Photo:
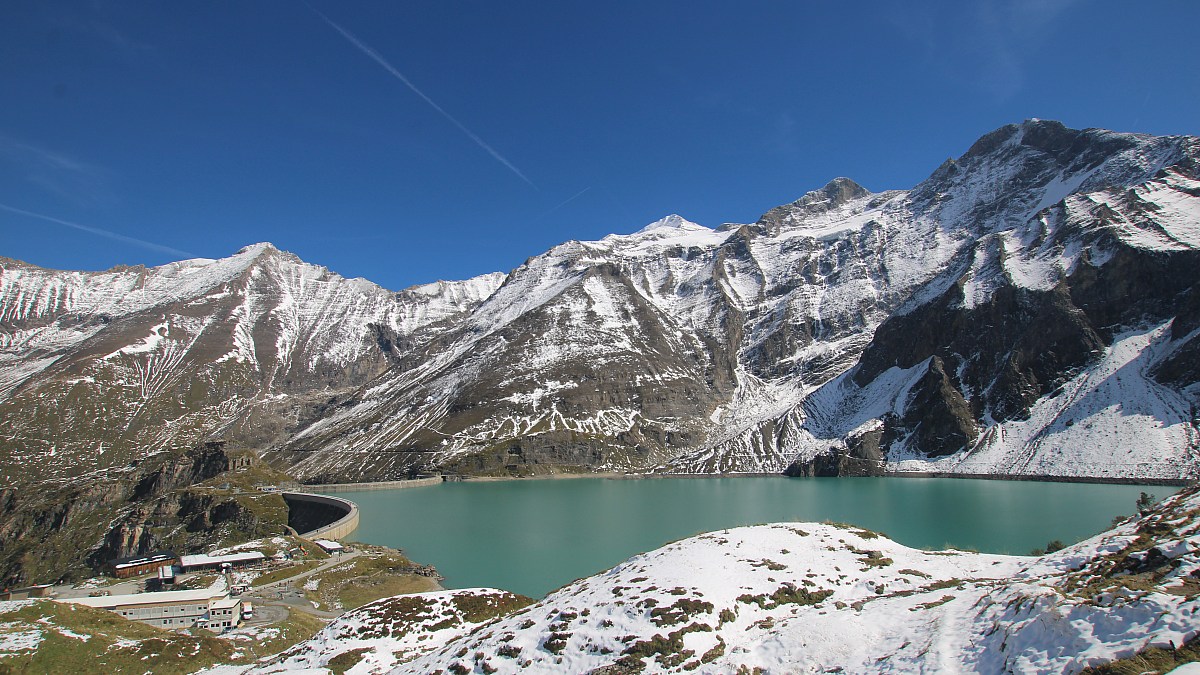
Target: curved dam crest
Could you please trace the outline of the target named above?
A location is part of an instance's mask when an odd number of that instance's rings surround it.
[[[359,527],[360,515],[358,506],[349,500],[324,494],[328,492],[355,492],[385,490],[394,490],[440,484],[446,479],[442,476],[429,477],[397,481],[386,481],[365,483],[324,484],[307,486],[280,493],[289,507],[288,525],[301,536],[309,539],[319,537],[338,539],[347,537]]]
[[[320,538],[339,539],[346,537],[359,527],[360,511],[356,504],[346,499],[325,495],[296,492],[283,492],[282,496],[287,504],[289,512],[288,525],[302,537],[308,539]]]

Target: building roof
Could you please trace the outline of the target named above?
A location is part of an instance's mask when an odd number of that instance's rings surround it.
[[[57,601],[104,609],[110,609],[121,606],[193,602],[206,602],[214,598],[223,598],[226,594],[225,590],[201,589],[199,590],[167,591],[122,595],[61,599]]]
[[[331,551],[344,550],[344,546],[337,542],[329,540],[322,539],[313,541],[318,546],[327,551]]]
[[[182,556],[180,564],[183,568],[212,565],[218,565],[224,563],[234,564],[265,560],[266,556],[261,552],[256,551],[214,556],[202,554]]]
[[[177,557],[175,553],[166,551],[161,551],[139,556],[128,557],[112,560],[110,564],[115,568],[121,568],[142,565],[157,562],[163,562],[175,559]]]
[[[224,609],[236,607],[241,601],[235,598],[223,598],[221,599],[210,602],[210,609]]]

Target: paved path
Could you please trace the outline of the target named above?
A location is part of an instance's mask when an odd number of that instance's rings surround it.
[[[356,549],[341,554],[336,554],[316,568],[281,580],[256,587],[242,597],[251,598],[255,606],[255,617],[253,624],[260,625],[259,607],[263,607],[272,623],[284,619],[279,613],[295,609],[320,618],[333,619],[342,613],[316,610],[298,587],[289,587],[314,575],[361,556],[362,552]]]
[[[307,578],[311,576],[358,557],[362,555],[362,552],[358,550],[352,550],[346,553],[336,554],[316,568],[281,580],[254,587],[254,589],[247,595],[253,595],[283,585],[287,585]]]

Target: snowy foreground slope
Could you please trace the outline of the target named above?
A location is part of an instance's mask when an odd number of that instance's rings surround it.
[[[466,623],[453,611],[470,594],[492,603],[500,592],[480,589],[396,597],[374,603],[337,619],[314,638],[253,672],[321,671],[334,658],[351,673],[515,672],[576,673],[694,672],[709,673],[897,672],[1072,673],[1153,647],[1178,647],[1200,633],[1200,494],[1190,487],[1145,515],[1065,550],[1038,558],[909,549],[877,534],[848,526],[808,523],[774,524],[718,531],[693,537],[635,557],[602,574],[570,584],[537,603],[490,622]],[[383,620],[401,613],[405,621]]]

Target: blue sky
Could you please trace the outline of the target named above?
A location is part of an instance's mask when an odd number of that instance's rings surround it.
[[[267,241],[347,276],[363,276],[389,288],[508,269],[560,242],[630,232],[673,211],[707,226],[755,220],[761,213],[841,175],[875,190],[910,187],[985,132],[1030,117],[1062,120],[1066,125],[1165,134],[1200,134],[1200,68],[1196,66],[1194,30],[1200,23],[1200,3],[1184,0],[1036,0],[912,3],[880,2],[358,2],[347,1],[67,2],[5,2],[0,20],[0,255],[54,268],[103,269],[118,264],[158,264],[190,256],[223,257],[252,242]]]

